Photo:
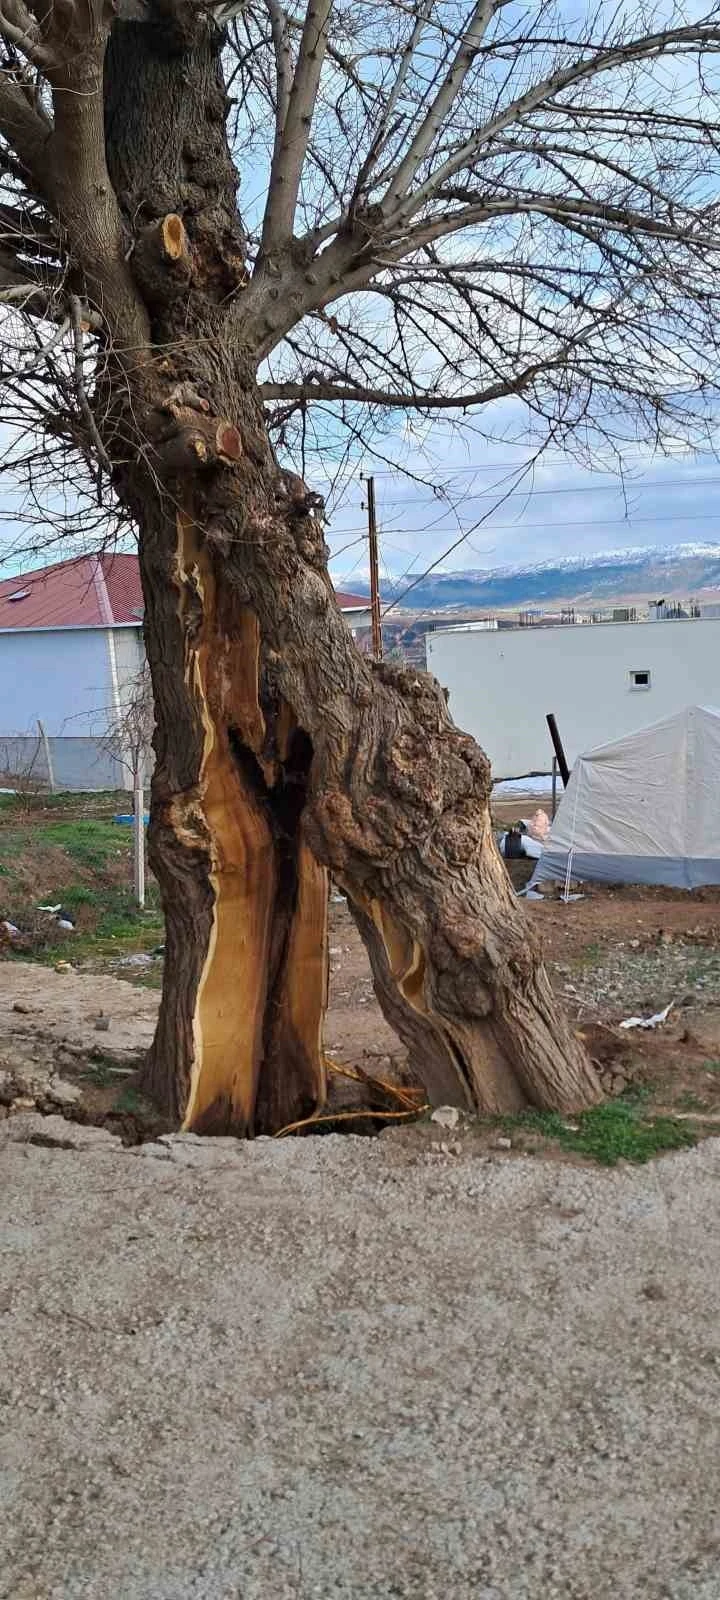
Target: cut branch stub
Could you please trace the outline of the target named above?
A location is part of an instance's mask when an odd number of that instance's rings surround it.
[[[218,423],[215,433],[215,445],[218,458],[224,462],[233,463],[239,461],[242,455],[242,446],[239,430],[228,421],[222,420]]]
[[[156,440],[156,447],[166,470],[175,474],[196,471],[198,467],[233,466],[242,458],[242,447],[238,429],[230,421],[206,416],[189,408],[172,408],[177,425],[171,432],[163,430]]]
[[[169,298],[175,298],[186,289],[192,276],[193,264],[190,243],[181,216],[171,213],[142,230],[137,239],[132,257],[133,274],[150,304],[166,305]]]

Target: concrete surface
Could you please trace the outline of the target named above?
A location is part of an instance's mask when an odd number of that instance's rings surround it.
[[[159,993],[116,977],[68,970],[58,971],[35,963],[0,961],[0,1016],[2,1020],[2,1048],[9,1054],[16,1040],[21,1048],[42,1041],[87,1053],[100,1048],[105,1055],[121,1061],[137,1062],[152,1042],[159,1004]],[[96,1023],[100,1013],[111,1020],[108,1031],[97,1031]]]
[[[720,1593],[717,1428],[720,1367],[720,1140],[637,1169],[608,1172],[536,1159],[441,1153],[438,1133],[237,1144],[180,1138],[128,1152],[94,1130],[75,1129],[78,1149],[34,1147],[39,1117],[0,1123],[1,1248],[0,1263],[0,1594],[4,1600],[354,1600],[400,1596],[423,1600],[717,1600]],[[66,1137],[55,1118],[44,1121],[48,1139]]]

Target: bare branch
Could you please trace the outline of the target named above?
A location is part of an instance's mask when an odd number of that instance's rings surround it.
[[[551,371],[567,361],[569,352],[566,347],[560,354],[519,372],[505,382],[498,382],[481,390],[455,395],[441,395],[434,391],[424,394],[419,391],[403,393],[371,388],[360,384],[352,385],[314,379],[304,382],[269,382],[261,385],[261,393],[265,401],[332,402],[367,405],[397,409],[427,411],[459,410],[464,412],[514,394],[520,394],[543,372]]]
[[[270,186],[262,237],[262,254],[269,257],[292,237],[294,221],[302,174],[326,50],[333,0],[309,0],[300,45],[299,53],[278,150],[271,169]]]
[[[292,60],[288,19],[278,0],[266,0],[270,20],[275,59],[276,83],[275,138],[273,157],[274,162],[279,161],[282,136],[286,125],[292,79]]]
[[[612,48],[595,50],[541,80],[484,124],[472,138],[461,143],[421,186],[413,192],[408,201],[401,203],[403,216],[418,211],[449,179],[469,165],[482,149],[509,127],[517,123],[568,88],[587,79],[599,77],[613,68],[663,55],[720,44],[720,26],[698,24],[642,36],[623,42]],[[389,192],[394,193],[394,180]]]
[[[477,0],[469,24],[440,89],[406,153],[392,177],[386,200],[391,210],[402,200],[409,190],[417,172],[455,103],[474,61],[481,42],[496,11],[503,0]]]

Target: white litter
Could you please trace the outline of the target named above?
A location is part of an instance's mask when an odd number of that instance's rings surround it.
[[[1,925],[10,938],[22,937],[20,929],[18,929],[16,925],[5,919],[3,919]]]
[[[630,1017],[620,1022],[619,1027],[624,1030],[637,1029],[652,1029],[663,1024],[667,1019],[675,1003],[671,1001],[664,1009],[648,1018],[636,1017]]]
[[[439,1106],[432,1112],[430,1120],[434,1123],[444,1127],[452,1129],[456,1127],[460,1120],[460,1113],[457,1107],[451,1106]]]

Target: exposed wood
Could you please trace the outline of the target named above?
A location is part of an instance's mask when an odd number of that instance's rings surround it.
[[[192,275],[192,257],[189,239],[182,218],[176,213],[171,212],[142,228],[137,238],[132,258],[132,272],[151,306],[187,291]]]
[[[203,1132],[260,1131],[306,1113],[324,1100],[325,1082],[322,1041],[327,975],[327,877],[297,832],[304,802],[305,760],[285,711],[277,721],[283,738],[272,745],[259,699],[260,637],[256,615],[247,607],[219,597],[211,551],[188,515],[178,520],[176,584],[179,614],[185,642],[185,681],[201,719],[202,743],[194,805],[197,828],[188,834],[177,819],[173,824],[176,848],[198,854],[198,822],[205,836],[205,867],[211,900],[211,917],[191,1003],[191,1059],[183,1073],[179,1109],[184,1127]],[[162,1004],[172,1007],[173,975]],[[156,1064],[151,1061],[148,1082],[157,1085]]]

